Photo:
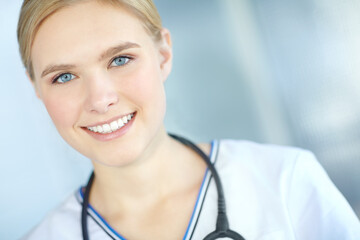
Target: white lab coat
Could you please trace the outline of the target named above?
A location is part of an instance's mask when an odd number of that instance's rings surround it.
[[[300,149],[270,145],[263,145],[245,141],[223,140],[219,141],[215,140],[212,143],[211,160],[215,165],[221,179],[224,190],[230,227],[233,230],[238,232],[247,240],[343,240],[360,240],[360,222],[347,202],[331,181],[312,153]],[[81,228],[81,210],[82,194],[77,191],[30,233],[23,239],[30,240],[69,240],[82,239]],[[194,210],[187,231],[184,235],[184,240],[201,240],[209,233],[215,230],[215,226],[217,211],[217,191],[210,172],[206,171]],[[88,227],[91,240],[118,239],[125,239],[125,237],[118,233],[90,206],[88,210]]]

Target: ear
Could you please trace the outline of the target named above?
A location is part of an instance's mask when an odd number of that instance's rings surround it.
[[[162,74],[163,80],[164,83],[170,73],[172,68],[172,45],[171,36],[169,30],[165,28],[161,29],[161,34],[162,38],[159,46],[160,56],[160,66]]]
[[[35,91],[37,98],[41,99],[40,93],[38,87],[37,83],[36,85],[35,79],[32,79],[28,71],[26,71],[26,74]]]

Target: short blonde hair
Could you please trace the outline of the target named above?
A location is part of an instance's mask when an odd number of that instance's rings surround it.
[[[21,9],[17,31],[17,38],[18,38],[20,54],[24,65],[32,80],[34,79],[33,69],[31,59],[31,49],[36,34],[42,23],[51,15],[63,8],[81,2],[88,1],[90,0],[24,0]],[[149,35],[153,37],[155,41],[159,41],[161,38],[161,33],[162,25],[160,16],[152,0],[96,0],[100,3],[110,4],[116,6],[124,7],[130,11],[141,20]]]

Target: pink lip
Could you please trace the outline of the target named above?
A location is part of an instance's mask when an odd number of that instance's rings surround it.
[[[130,114],[134,114],[135,116],[136,112],[132,112],[134,113],[130,113],[115,117],[111,118],[111,119],[106,121],[100,122],[87,126],[85,127],[93,127],[105,124],[109,124],[114,121],[119,119]]]
[[[118,138],[124,135],[129,131],[135,120],[136,116],[136,112],[135,111],[133,116],[132,119],[121,128],[113,132],[105,134],[97,133],[90,131],[87,127],[83,127],[81,128],[91,136],[97,140],[100,141],[104,142],[113,140]],[[106,122],[97,124],[99,125],[109,123],[119,118],[114,118],[113,120]],[[98,125],[93,125],[96,126]]]

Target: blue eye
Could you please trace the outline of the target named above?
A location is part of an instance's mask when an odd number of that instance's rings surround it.
[[[111,62],[111,66],[121,66],[126,64],[131,59],[128,57],[120,56],[122,57],[117,57]]]
[[[74,79],[76,77],[73,74],[69,73],[65,73],[63,74],[62,74],[54,79],[53,83],[65,83]]]

